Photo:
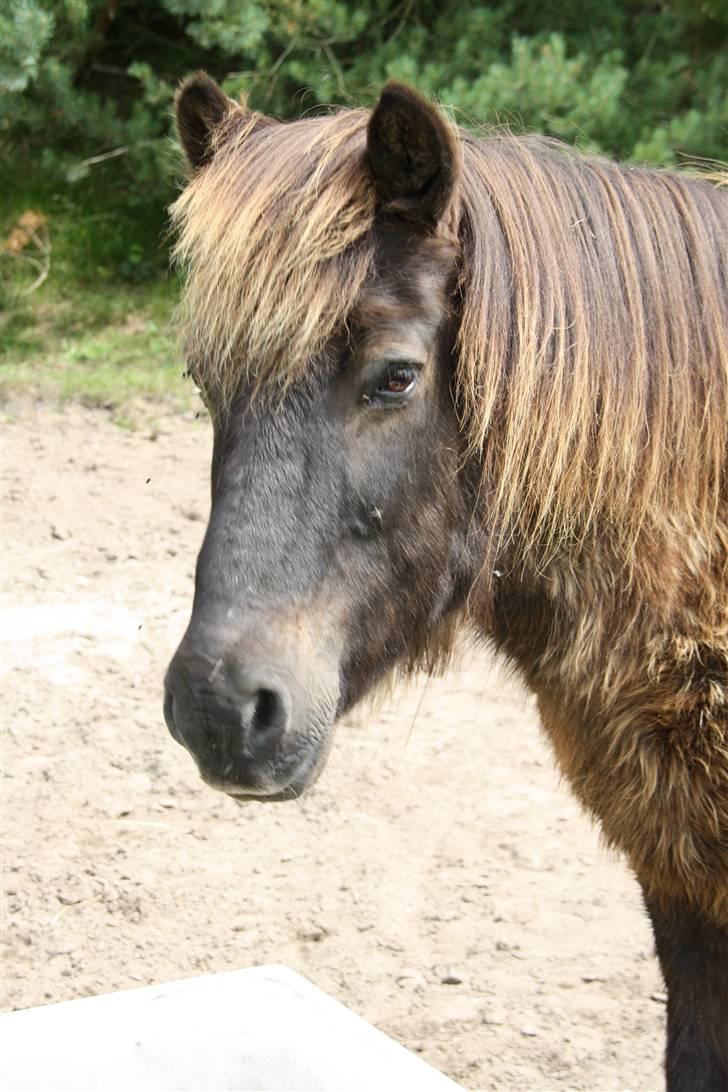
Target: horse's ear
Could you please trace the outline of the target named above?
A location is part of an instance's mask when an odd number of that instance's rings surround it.
[[[207,163],[211,157],[213,133],[230,112],[240,110],[239,106],[224,93],[213,79],[203,72],[198,72],[184,81],[177,91],[175,98],[176,123],[181,143],[190,164],[195,170]]]
[[[384,87],[369,122],[367,138],[367,154],[381,206],[386,210],[431,228],[441,219],[449,202],[458,175],[460,152],[457,134],[436,107],[410,88],[396,82],[390,82]]]

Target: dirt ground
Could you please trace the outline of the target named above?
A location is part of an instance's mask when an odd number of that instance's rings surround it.
[[[190,415],[166,419],[133,433],[119,429],[101,412],[16,406],[3,425],[3,1006],[9,1010],[209,972],[268,963],[286,963],[471,1090],[658,1090],[665,998],[636,884],[621,861],[609,855],[559,779],[539,731],[532,701],[483,654],[470,654],[444,679],[425,682],[341,724],[327,771],[301,803],[239,806],[201,784],[190,757],[168,736],[161,713],[162,674],[188,619],[195,557],[207,518],[209,430]]]

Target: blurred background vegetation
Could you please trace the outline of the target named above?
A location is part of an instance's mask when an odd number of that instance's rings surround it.
[[[350,0],[1,0],[0,15],[0,287],[5,384],[118,408],[131,398],[179,391],[181,366],[166,324],[178,287],[169,272],[165,209],[178,190],[183,171],[173,135],[171,103],[177,81],[197,67],[209,71],[232,97],[245,93],[253,107],[286,118],[333,104],[371,104],[389,76],[408,81],[446,105],[461,124],[494,123],[544,132],[579,146],[625,160],[672,167],[687,158],[728,159],[728,2],[716,0]]]

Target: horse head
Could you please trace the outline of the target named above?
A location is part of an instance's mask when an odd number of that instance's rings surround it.
[[[372,114],[276,125],[231,102],[209,78],[199,75],[184,85],[177,98],[178,130],[193,172],[193,204],[184,206],[183,257],[191,258],[189,363],[206,399],[214,427],[211,515],[198,561],[192,618],[166,675],[165,714],[170,731],[193,755],[206,781],[234,796],[276,799],[295,797],[314,780],[325,762],[335,721],[392,669],[442,654],[447,647],[448,619],[465,602],[479,556],[467,540],[475,493],[464,472],[464,448],[452,379],[456,334],[457,236],[452,223],[461,158],[457,135],[435,108],[406,87],[389,84]]]

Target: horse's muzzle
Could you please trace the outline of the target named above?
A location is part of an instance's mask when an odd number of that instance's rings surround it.
[[[208,644],[203,651],[185,637],[170,665],[165,680],[164,714],[171,736],[191,753],[206,783],[239,799],[283,800],[298,796],[318,776],[328,752],[336,700],[322,700],[312,709],[308,701],[302,701],[289,667],[243,653],[240,648],[212,653]]]

